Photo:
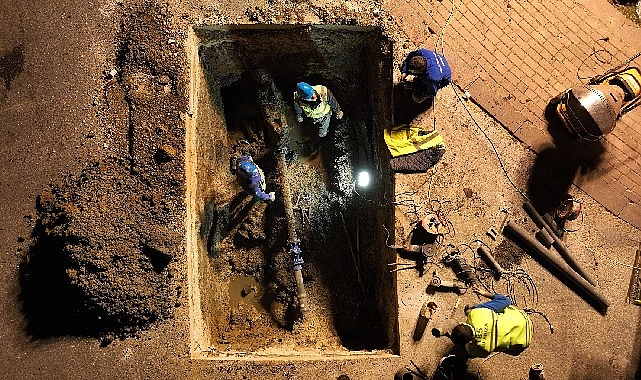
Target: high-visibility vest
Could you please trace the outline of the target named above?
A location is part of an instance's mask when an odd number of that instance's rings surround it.
[[[472,355],[476,357],[486,357],[493,352],[502,352],[514,355],[517,355],[529,346],[532,336],[533,330],[532,323],[528,315],[523,311],[510,304],[503,312],[498,313],[486,308],[475,308],[470,310],[467,319],[467,323],[474,327],[474,340],[466,345],[466,350]]]
[[[445,149],[444,141],[442,137],[437,131],[433,131],[426,133],[420,126],[412,124],[407,125],[401,124],[384,130],[384,138],[389,150],[393,157],[397,157],[402,155],[414,153],[418,151],[433,148]]]
[[[324,116],[329,113],[331,109],[329,103],[325,100],[327,100],[327,88],[321,85],[313,86],[312,87],[319,95],[321,102],[316,108],[312,109],[308,103],[302,100],[298,102],[299,105],[306,115],[307,116],[312,119],[318,119]]]

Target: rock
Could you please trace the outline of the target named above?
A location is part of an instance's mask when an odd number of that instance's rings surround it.
[[[287,323],[286,318],[287,306],[284,304],[280,302],[275,301],[271,303],[270,308],[270,312],[275,321],[280,325],[284,327]]]
[[[165,163],[174,160],[177,156],[177,150],[173,147],[168,145],[164,145],[158,149],[157,150],[154,156],[154,159],[159,163]]]

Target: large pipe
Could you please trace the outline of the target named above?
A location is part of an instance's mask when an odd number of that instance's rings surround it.
[[[604,316],[610,303],[598,291],[598,290],[570,268],[567,264],[551,254],[544,246],[532,237],[522,228],[510,220],[506,225],[504,230],[504,234],[511,234],[523,244],[530,248],[529,253],[533,253],[537,254],[535,258],[559,279],[572,288],[570,285],[574,285],[574,291]]]
[[[542,219],[546,222],[551,229],[558,237],[562,237],[564,233],[564,231],[558,227],[556,222],[552,216],[548,213],[544,213],[546,214],[542,215]]]
[[[294,226],[295,220],[290,189],[287,179],[287,168],[285,154],[288,136],[286,119],[284,110],[287,106],[271,75],[263,71],[256,72],[256,78],[259,86],[257,90],[258,100],[262,107],[266,121],[272,128],[277,141],[275,141],[276,146],[275,155],[277,166],[278,176],[281,187],[283,201],[285,206],[285,210],[289,241],[287,248],[293,259],[293,268],[297,291],[297,296],[299,303],[299,307],[301,314],[305,314],[308,310],[307,304],[309,299],[304,286],[302,271],[302,267],[303,261],[297,236]]]
[[[281,185],[282,196],[285,206],[285,211],[288,230],[288,234],[290,241],[289,246],[289,250],[293,257],[294,263],[294,272],[297,288],[297,296],[299,303],[299,307],[301,314],[305,314],[308,310],[307,306],[308,298],[304,285],[302,273],[302,265],[303,261],[300,255],[300,249],[298,246],[298,240],[294,225],[294,214],[289,185],[286,176],[285,154],[281,151],[276,154],[276,159]]]
[[[504,270],[491,254],[483,245],[479,246],[477,250],[480,255],[484,260],[491,268],[495,273],[495,277],[499,278],[503,275]]]
[[[563,243],[541,216],[530,202],[525,202],[523,205],[539,228],[545,229],[554,241],[553,244],[556,249],[559,253],[569,265],[573,269],[590,283],[594,286],[598,286],[597,282],[585,271],[569,252]]]

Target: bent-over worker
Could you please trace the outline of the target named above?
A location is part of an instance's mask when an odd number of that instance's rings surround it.
[[[514,356],[519,354],[529,346],[532,338],[533,328],[528,314],[512,305],[510,299],[500,294],[493,294],[475,287],[473,292],[492,300],[464,309],[468,319],[455,327],[448,335],[454,343],[465,348],[468,354],[474,357],[486,357],[493,352],[503,352]]]
[[[253,161],[252,157],[248,155],[243,155],[236,159],[235,169],[235,173],[242,188],[248,193],[254,196],[255,200],[267,201],[275,201],[275,192],[265,193],[266,185],[264,173]]]
[[[421,103],[430,97],[435,97],[438,90],[450,84],[451,80],[451,70],[444,56],[438,54],[433,51],[422,48],[417,50],[410,52],[404,60],[401,67],[401,82],[407,82],[411,81],[413,90],[412,97],[415,102]]]

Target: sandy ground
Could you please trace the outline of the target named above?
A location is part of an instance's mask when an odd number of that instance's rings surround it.
[[[3,174],[0,180],[2,222],[0,226],[2,310],[0,316],[0,344],[3,355],[0,373],[9,379],[52,378],[216,378],[333,379],[344,373],[353,379],[391,379],[396,370],[414,360],[426,373],[432,373],[437,362],[452,346],[427,334],[418,342],[411,341],[419,308],[430,296],[441,306],[433,322],[438,324],[462,318],[462,305],[452,314],[455,294],[428,295],[425,290],[430,274],[419,277],[415,271],[402,271],[398,277],[400,357],[388,359],[357,359],[334,361],[280,362],[204,361],[191,359],[189,348],[189,318],[185,292],[180,294],[172,316],[130,338],[116,339],[107,345],[95,337],[62,336],[36,339],[25,332],[29,323],[22,312],[19,266],[29,248],[32,230],[36,223],[36,197],[52,183],[60,183],[67,174],[76,177],[93,162],[109,157],[128,154],[126,141],[127,115],[118,107],[109,108],[106,73],[117,67],[117,52],[128,35],[136,47],[176,75],[174,101],[162,111],[173,114],[168,125],[180,126],[178,114],[186,112],[188,75],[185,42],[189,25],[258,22],[280,23],[307,22],[380,25],[393,41],[395,62],[416,45],[405,37],[403,30],[420,26],[406,25],[385,13],[385,7],[373,2],[272,2],[209,2],[177,1],[164,4],[136,2],[50,2],[38,4],[9,0],[0,16],[0,67],[5,86],[0,88],[0,112],[3,122],[0,151]],[[542,362],[550,379],[632,379],[639,364],[638,308],[624,303],[631,269],[618,263],[632,263],[641,233],[618,219],[576,189],[569,190],[584,203],[584,226],[566,243],[599,282],[601,292],[612,302],[606,317],[599,314],[526,255],[520,264],[538,285],[538,306],[556,327],[552,335],[544,320],[536,316],[534,344],[520,357],[497,356],[485,361],[472,361],[470,372],[484,379],[525,379],[528,367]],[[483,235],[488,228],[500,224],[502,208],[509,209],[518,223],[533,229],[520,207],[523,199],[505,177],[498,156],[514,184],[524,192],[541,191],[541,182],[552,181],[531,153],[471,102],[466,103],[486,137],[469,116],[451,87],[439,93],[434,114],[424,115],[420,122],[430,128],[434,120],[448,147],[444,157],[431,173],[396,177],[398,200],[410,191],[418,191],[410,197],[424,210],[436,200],[457,231],[445,239],[455,246],[481,238],[493,247],[498,245]],[[414,216],[402,205],[397,211],[397,239],[405,237]],[[174,264],[177,271],[185,270],[185,258],[178,252]],[[174,228],[180,230],[181,207],[175,208]],[[460,305],[478,301],[472,294],[462,295]],[[178,46],[160,51],[153,38],[163,47]],[[439,274],[453,275],[445,269],[439,269]],[[157,112],[152,106],[144,112]],[[179,274],[174,280],[185,281]]]

